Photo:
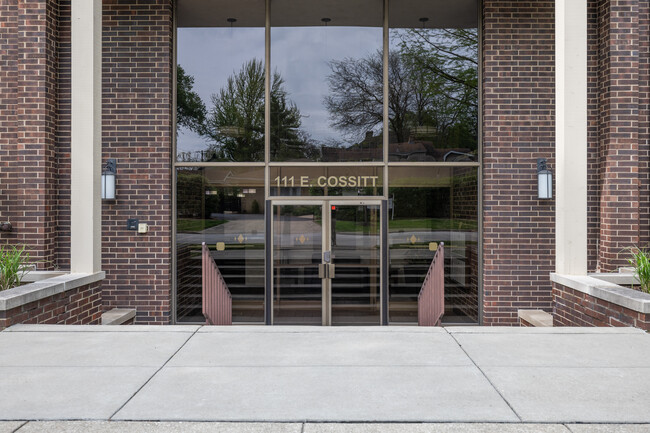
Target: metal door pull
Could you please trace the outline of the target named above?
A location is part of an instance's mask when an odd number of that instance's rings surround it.
[[[331,264],[324,263],[318,265],[319,273],[319,278],[324,279],[331,279],[335,278],[335,265]]]

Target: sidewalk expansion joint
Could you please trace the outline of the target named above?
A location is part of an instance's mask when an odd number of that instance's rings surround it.
[[[113,417],[123,409],[143,388],[164,368],[184,347],[191,339],[202,327],[198,327],[183,343],[179,348],[175,351],[170,356],[138,389],[108,418],[108,421],[113,421]]]
[[[27,424],[28,424],[29,421],[26,421],[23,423],[17,428],[12,431],[12,433],[16,433],[17,432],[21,429]]]
[[[521,423],[523,420],[511,404],[499,390],[485,373],[473,359],[456,338],[453,333],[452,333],[445,329],[447,332],[456,343],[458,346],[472,363],[480,372],[483,376],[498,394],[511,410],[517,417]]]

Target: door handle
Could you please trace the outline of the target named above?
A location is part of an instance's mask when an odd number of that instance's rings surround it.
[[[323,263],[318,265],[319,274],[319,278],[324,279],[331,279],[335,278],[335,265],[326,263]]]

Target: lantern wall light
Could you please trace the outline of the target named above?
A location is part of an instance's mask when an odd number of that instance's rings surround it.
[[[108,159],[103,169],[101,178],[102,198],[104,200],[116,200],[116,159]]]
[[[548,169],[547,164],[547,158],[538,158],[537,161],[538,192],[538,199],[552,199],[553,194],[552,185],[552,172]]]

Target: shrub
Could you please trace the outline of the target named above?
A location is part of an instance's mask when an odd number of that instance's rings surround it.
[[[628,259],[628,261],[634,268],[635,275],[639,280],[642,291],[650,293],[650,252],[636,247],[629,249],[633,257]]]
[[[9,289],[18,286],[21,282],[24,275],[24,267],[28,264],[29,254],[26,250],[25,246],[19,247],[14,246],[0,245],[0,291]]]

